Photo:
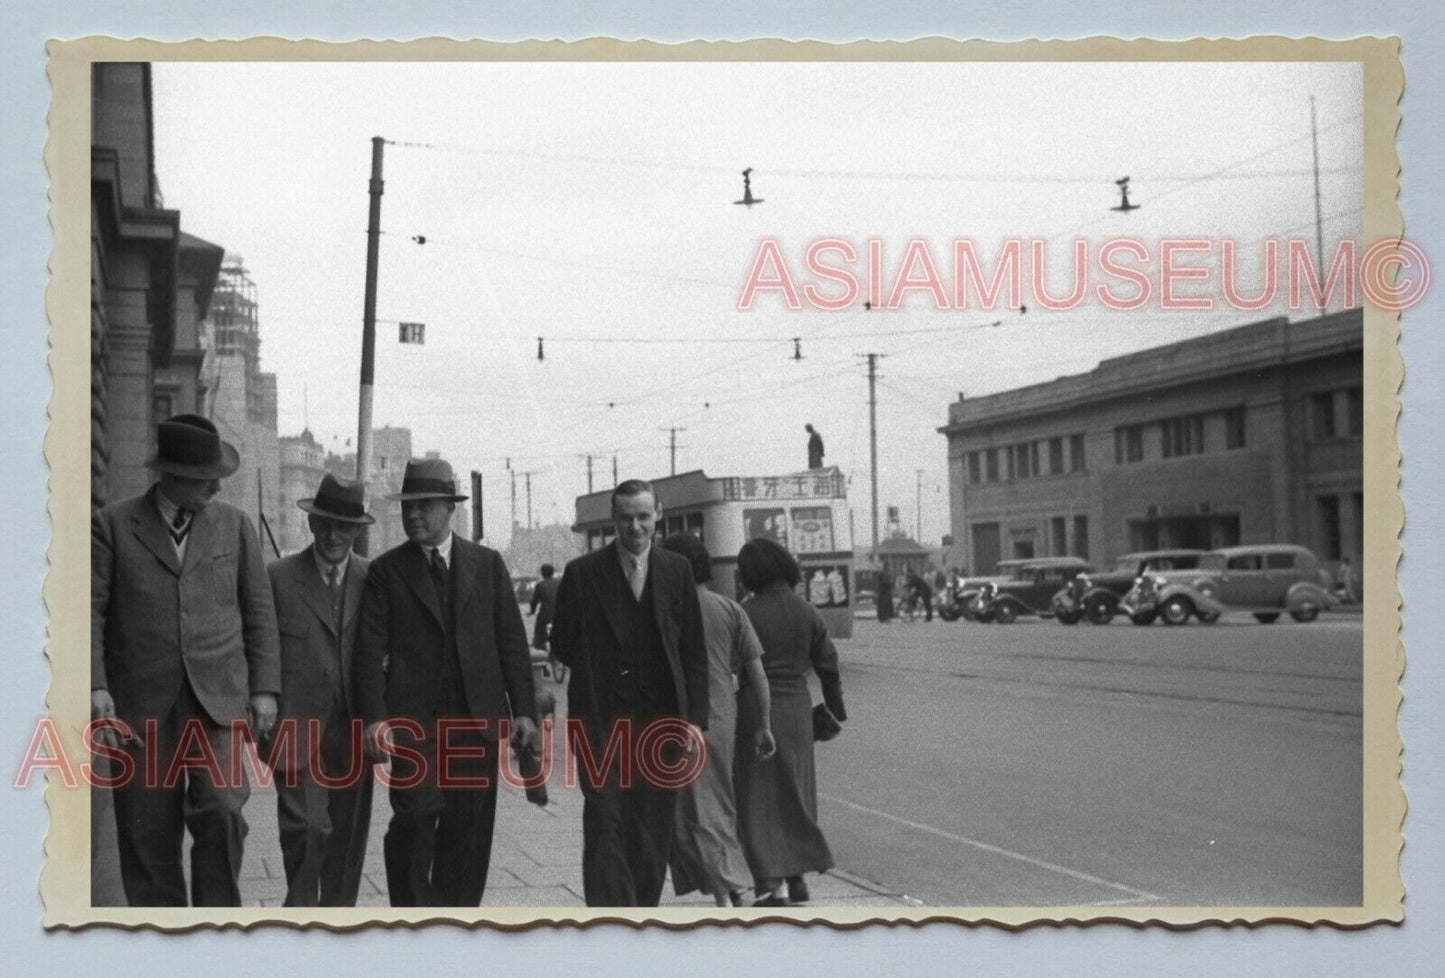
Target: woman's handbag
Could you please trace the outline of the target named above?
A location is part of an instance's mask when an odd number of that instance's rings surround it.
[[[813,726],[813,737],[815,741],[827,741],[836,737],[842,731],[842,725],[825,703],[819,702],[813,708],[812,714]]]

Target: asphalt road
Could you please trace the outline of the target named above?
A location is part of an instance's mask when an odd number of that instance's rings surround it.
[[[1062,626],[1052,621],[1024,620],[1012,625],[858,621],[854,639],[839,642],[849,720],[838,740],[818,745],[819,816],[840,868],[930,906],[1156,905],[1161,906],[1321,906],[1359,904],[1361,897],[1361,626],[1358,617],[1326,616],[1315,623],[1260,625],[1246,617],[1209,626]]]

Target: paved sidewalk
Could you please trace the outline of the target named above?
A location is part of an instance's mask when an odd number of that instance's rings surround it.
[[[503,782],[499,796],[492,857],[483,906],[538,907],[582,907],[582,797],[579,789],[564,787],[561,762],[562,719],[554,724],[554,766],[548,786],[550,804],[542,809],[527,802],[522,791]],[[286,888],[277,827],[275,790],[254,787],[245,811],[249,827],[240,885],[244,906],[281,906]],[[839,869],[808,877],[813,907],[917,906],[917,902]],[[123,905],[115,846],[113,817],[107,798],[98,793],[103,801],[95,807],[96,862],[93,868],[92,899],[94,906]],[[391,812],[387,790],[377,785],[358,906],[388,906],[382,843]],[[713,907],[712,897],[694,892],[682,898],[673,895],[670,881],[663,892],[662,906]],[[565,696],[559,686],[544,680],[538,685],[557,694],[560,717],[565,709]],[[846,854],[835,852],[834,857],[846,862]]]

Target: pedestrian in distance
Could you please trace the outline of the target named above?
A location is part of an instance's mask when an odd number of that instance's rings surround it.
[[[188,894],[182,856],[184,834],[191,833],[189,901],[195,906],[239,906],[238,879],[247,827],[242,811],[250,790],[234,752],[233,727],[247,724],[254,739],[266,738],[274,724],[281,683],[276,618],[257,533],[244,513],[215,499],[223,479],[239,468],[239,454],[206,418],[183,413],[158,424],[156,453],[146,464],[160,476],[146,493],[99,509],[92,519],[92,717],[110,723],[96,734],[97,751],[114,760],[118,751],[130,753],[134,774],[113,790],[123,887],[129,906],[186,906]],[[157,757],[162,772],[177,758],[194,757],[201,750],[223,775],[219,782],[205,766],[181,766],[178,780],[152,777],[144,756]]]
[[[741,893],[750,886],[751,876],[738,835],[736,802],[733,781],[738,696],[749,697],[761,722],[754,727],[750,741],[740,745],[740,750],[751,751],[760,763],[767,761],[776,750],[770,724],[769,686],[761,664],[762,648],[742,605],[706,586],[712,578],[711,557],[703,542],[694,534],[683,532],[666,537],[661,546],[689,560],[701,607],[708,660],[709,694],[706,764],[702,777],[679,792],[679,810],[670,867],[674,891],[680,896],[696,890],[710,893],[718,907],[741,905]]]
[[[550,563],[543,563],[540,568],[540,579],[534,587],[530,601],[529,615],[534,617],[532,648],[548,654],[548,667],[553,679],[558,682],[565,681],[564,667],[550,652],[550,633],[554,617],[557,591],[561,580],[555,577],[555,567]]]
[[[746,744],[767,721],[778,748],[772,760],[762,761],[752,751],[738,751],[735,780],[744,853],[753,876],[757,897],[754,906],[780,906],[807,902],[809,895],[804,874],[829,870],[835,862],[817,820],[817,796],[814,748],[814,711],[805,676],[810,669],[819,676],[825,706],[837,721],[847,720],[836,651],[819,612],[794,592],[801,575],[797,563],[788,551],[773,541],[755,538],[743,546],[738,557],[738,574],[752,596],[743,606],[763,647],[762,665],[770,686],[770,714],[766,722],[751,696],[739,701],[739,740]]]
[[[381,760],[378,736],[389,722],[397,746],[408,751],[405,772],[393,771],[390,799],[393,814],[383,843],[388,891],[392,906],[478,906],[484,894],[492,847],[502,730],[509,727],[512,749],[529,751],[537,749],[536,706],[526,632],[508,570],[499,553],[455,535],[449,527],[456,504],[468,497],[457,494],[452,466],[440,458],[409,461],[399,493],[386,497],[400,502],[407,541],[372,560],[367,577],[357,649],[356,703],[367,724],[366,743]],[[447,738],[448,768],[439,764],[439,742]]]
[[[357,900],[369,830],[374,778],[363,749],[360,718],[355,709],[353,682],[359,613],[369,560],[351,551],[362,529],[376,521],[365,509],[365,485],[326,474],[312,497],[298,500],[314,540],[304,551],[270,563],[268,570],[280,631],[281,671],[280,732],[268,751],[276,776],[278,826],[287,883],[286,906],[354,906]]]
[[[709,716],[708,670],[700,603],[688,560],[652,544],[660,507],[650,483],[627,479],[615,488],[610,501],[616,541],[570,562],[564,570],[552,631],[554,655],[572,672],[568,686],[569,744],[574,756],[600,758],[601,771],[582,771],[584,897],[588,906],[657,906],[664,886],[677,809],[677,789],[649,775],[653,768],[643,750],[651,732],[682,726],[688,739],[700,744]],[[604,751],[618,735],[627,758]]]

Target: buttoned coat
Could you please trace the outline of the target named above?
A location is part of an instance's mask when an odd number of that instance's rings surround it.
[[[356,655],[356,707],[367,724],[386,719],[410,718],[428,728],[442,707],[442,684],[450,677],[442,612],[421,546],[408,541],[372,560],[364,589]],[[494,740],[500,718],[527,716],[536,719],[535,695],[526,633],[508,569],[498,552],[453,535],[449,573],[454,603],[456,645],[469,715],[492,720],[484,734]]]
[[[610,718],[602,713],[608,695],[598,689],[611,681],[607,671],[620,660],[621,631],[616,617],[622,612],[617,600],[624,579],[615,545],[608,545],[568,563],[558,593],[552,631],[552,653],[574,671],[568,688],[569,717],[606,723]],[[652,589],[654,615],[675,689],[680,714],[706,730],[709,710],[707,664],[700,605],[688,560],[654,545],[649,550],[647,587]]]
[[[346,723],[355,712],[354,677],[355,648],[363,590],[370,563],[365,557],[352,553],[342,589],[342,620],[339,634],[331,610],[331,595],[316,562],[313,546],[301,552],[273,562],[267,568],[273,589],[280,637],[281,677],[280,721],[292,725],[303,771],[309,754],[309,719],[320,719],[323,729],[335,722]],[[333,716],[337,687],[343,691],[347,715]],[[277,770],[285,770],[289,758],[283,752],[278,758]]]
[[[157,486],[143,494],[100,509],[92,519],[92,689],[110,690],[118,716],[140,731],[144,718],[164,716],[171,709],[187,677],[205,713],[218,725],[247,718],[250,695],[280,692],[280,656],[272,596],[256,531],[243,512],[216,500],[194,514],[183,561],[178,556],[156,501]]]

